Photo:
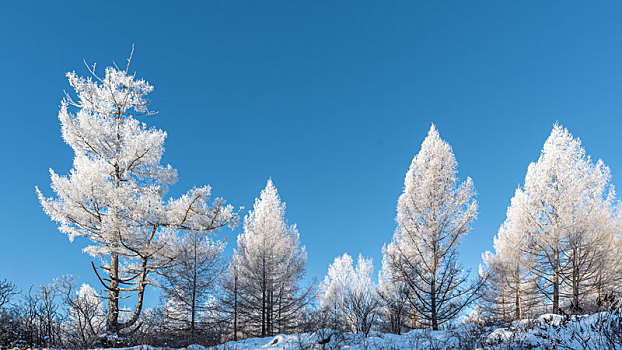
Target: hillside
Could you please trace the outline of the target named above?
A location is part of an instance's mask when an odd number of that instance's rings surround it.
[[[618,310],[613,312],[603,312],[587,316],[574,316],[566,317],[550,314],[546,314],[534,319],[514,322],[506,327],[485,327],[472,323],[465,323],[452,330],[436,331],[416,330],[400,335],[373,332],[367,337],[359,333],[344,333],[327,330],[320,330],[314,333],[307,333],[248,339],[223,344],[209,349],[220,350],[245,350],[256,349],[275,350],[322,349],[349,349],[353,350],[374,349],[483,349],[492,350],[513,349],[622,349],[622,312]],[[197,345],[190,345],[187,350],[203,350],[207,348]],[[143,346],[128,349],[138,350],[147,348]]]

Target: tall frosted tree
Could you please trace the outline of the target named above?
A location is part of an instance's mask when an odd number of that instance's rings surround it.
[[[311,289],[302,290],[299,284],[305,273],[306,253],[305,248],[299,244],[299,234],[295,225],[288,225],[285,218],[285,204],[281,200],[272,180],[268,180],[267,184],[255,201],[253,208],[244,219],[244,232],[238,236],[236,249],[233,257],[236,295],[236,323],[239,318],[243,319],[246,334],[265,336],[273,335],[277,332],[283,332],[294,327],[298,314],[308,301]]]
[[[475,294],[476,285],[468,283],[468,276],[458,263],[458,246],[477,215],[477,203],[474,199],[475,191],[472,180],[468,178],[460,184],[457,177],[457,163],[450,145],[441,139],[433,124],[418,153],[413,159],[404,181],[404,191],[399,198],[397,208],[397,228],[392,241],[385,250],[391,268],[410,289],[417,300],[413,303],[414,312],[421,326],[436,330],[443,324],[455,318],[472,300]]]
[[[88,69],[93,77],[81,78],[75,72],[67,73],[69,83],[76,93],[76,99],[68,95],[61,102],[59,117],[63,139],[74,151],[73,167],[67,175],[60,175],[50,170],[54,197],[46,197],[37,189],[37,193],[44,210],[59,226],[60,231],[67,234],[71,240],[78,236],[86,238],[91,244],[84,250],[100,262],[100,266],[92,265],[107,294],[107,313],[106,328],[108,333],[117,335],[135,325],[141,313],[145,288],[150,283],[149,274],[175,260],[175,251],[170,240],[180,231],[209,232],[234,221],[237,214],[221,199],[210,200],[211,190],[209,186],[195,188],[177,199],[165,198],[168,187],[176,182],[176,169],[161,163],[166,133],[155,128],[150,128],[137,119],[155,115],[148,108],[147,94],[154,89],[149,83],[129,73],[131,56],[124,71],[114,67],[106,67],[104,76],[96,75],[95,66]],[[120,317],[120,300],[128,297],[129,293],[136,293],[136,303],[128,317]]]
[[[568,131],[560,125],[556,124],[544,145],[540,156],[537,162],[530,164],[525,179],[524,187],[528,200],[529,224],[532,228],[529,243],[529,253],[533,259],[532,272],[537,275],[540,290],[550,301],[553,313],[560,313],[561,297],[569,297],[571,310],[580,310],[582,300],[598,282],[597,274],[607,268],[608,244],[614,240],[616,234],[612,226],[614,193],[610,181],[610,172],[601,160],[594,162],[586,155],[579,139],[574,138]]]
[[[607,294],[619,288],[620,277],[619,232],[620,219],[609,170],[602,161],[593,162],[585,152],[579,139],[575,138],[564,128],[556,123],[544,145],[538,160],[530,165],[526,175],[523,189],[518,189],[508,209],[506,220],[494,241],[495,253],[487,252],[484,256],[485,267],[481,270],[487,279],[483,305],[506,316],[511,308],[516,309],[513,318],[523,318],[526,310],[533,309],[530,304],[537,303],[536,311],[544,312],[543,305],[554,313],[569,312],[583,312],[586,305],[591,307],[603,301]]]

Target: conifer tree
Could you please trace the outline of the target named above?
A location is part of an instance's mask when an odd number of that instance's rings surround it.
[[[536,162],[530,164],[526,175],[523,189],[518,189],[507,212],[507,217],[494,242],[495,252],[483,254],[485,265],[481,271],[487,278],[483,305],[486,310],[496,310],[506,321],[511,308],[515,310],[513,319],[524,318],[526,310],[547,311],[542,307],[531,308],[534,303],[542,306],[541,299],[547,301],[546,305],[554,313],[569,312],[573,313],[582,312],[585,306],[599,303],[612,291],[616,289],[621,277],[619,267],[619,215],[609,171],[602,161],[593,162],[586,154],[579,139],[575,138],[559,124],[555,124]]]
[[[531,228],[528,251],[533,261],[531,271],[538,276],[539,288],[550,301],[553,313],[559,313],[563,296],[568,296],[571,310],[580,310],[582,300],[591,290],[597,277],[595,273],[609,267],[601,265],[607,261],[608,242],[612,242],[614,238],[612,227],[614,193],[610,183],[610,172],[601,160],[594,162],[585,153],[580,140],[575,138],[562,125],[556,124],[545,143],[539,158],[535,163],[530,164],[525,179],[524,189],[528,199],[529,224]]]
[[[209,300],[213,298],[224,268],[222,253],[224,246],[223,242],[218,242],[200,232],[191,232],[177,242],[178,250],[174,263],[162,271],[161,286],[163,290],[163,298],[165,302],[165,315],[169,327],[185,338],[187,342],[194,343],[201,334],[206,332],[211,320],[207,319],[207,315],[212,313],[214,305]]]
[[[456,317],[474,298],[477,285],[467,283],[468,276],[458,263],[458,246],[477,215],[477,202],[473,199],[475,192],[472,180],[468,178],[459,184],[456,176],[457,163],[450,145],[441,139],[433,124],[418,153],[414,158],[406,175],[403,194],[399,197],[397,209],[397,229],[392,241],[385,250],[392,269],[408,287],[414,296],[413,313],[421,326],[437,330],[440,326]]]
[[[486,282],[483,289],[481,305],[490,317],[505,321],[521,319],[536,307],[539,300],[535,276],[531,272],[531,263],[530,258],[526,252],[529,242],[530,232],[527,201],[526,195],[521,189],[517,189],[507,210],[507,217],[494,240],[494,254],[488,251],[483,254],[484,265],[480,269],[480,273]]]
[[[267,336],[286,331],[296,326],[295,321],[303,307],[308,303],[312,288],[302,289],[299,284],[305,273],[306,253],[305,248],[299,244],[299,234],[295,225],[288,225],[285,216],[285,203],[282,203],[276,188],[270,178],[260,196],[255,200],[254,207],[244,219],[244,232],[238,236],[237,245],[233,259],[236,282],[236,322],[243,321],[246,335]]]

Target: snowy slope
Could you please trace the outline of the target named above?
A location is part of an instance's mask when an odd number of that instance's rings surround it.
[[[366,349],[427,349],[436,344],[443,344],[449,346],[455,344],[455,340],[445,331],[430,332],[426,331],[413,331],[403,335],[377,333],[373,333],[366,337],[362,334],[350,333],[343,333],[327,331],[316,333],[309,333],[289,335],[280,335],[269,338],[256,338],[233,342],[226,343],[217,347],[218,350],[242,350],[251,349],[282,350],[305,349],[349,349],[353,350]],[[332,334],[330,341],[326,342],[329,334]]]
[[[278,335],[273,337],[248,339],[222,344],[209,349],[220,350],[248,350],[252,349],[275,350],[322,349],[348,349],[352,350],[381,349],[393,350],[402,349],[446,349],[450,350],[465,349],[499,350],[504,349],[617,349],[622,350],[622,311],[615,312],[602,312],[594,315],[565,317],[551,314],[542,315],[536,319],[516,321],[507,327],[494,329],[470,323],[463,324],[452,330],[438,331],[416,330],[400,335],[373,332],[367,337],[359,333],[344,333],[327,330],[320,330],[314,333],[308,333],[288,335]],[[125,349],[130,350],[154,350],[155,348],[146,346]],[[186,350],[204,350],[207,348],[197,345],[191,345]]]
[[[622,349],[622,318],[620,313],[603,312],[589,316],[565,317],[549,314],[543,315],[534,320],[524,320],[512,323],[509,327],[493,329],[471,324],[464,324],[452,330],[438,331],[415,330],[402,335],[374,333],[365,338],[362,334],[342,333],[325,330],[309,334],[283,335],[267,338],[256,338],[226,343],[215,348],[219,350],[274,349],[290,350],[299,349],[350,349],[354,350],[365,349],[618,349]],[[323,345],[319,344],[322,340],[326,341],[332,333],[330,340]]]
[[[614,313],[608,312],[603,312],[588,316],[574,316],[567,318],[551,314],[543,315],[534,320],[524,320],[515,322],[509,327],[496,329],[487,335],[485,344],[491,349],[524,348],[565,349],[622,349],[622,318],[619,311]]]

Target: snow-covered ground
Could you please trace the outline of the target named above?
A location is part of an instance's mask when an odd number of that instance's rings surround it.
[[[549,314],[543,315],[534,320],[521,320],[506,328],[498,328],[487,335],[484,348],[499,349],[530,349],[534,348],[541,349],[622,349],[622,318],[619,311],[614,313],[608,312],[603,312],[587,316],[574,316],[567,318],[557,315]]]
[[[215,348],[219,350],[276,349],[288,350],[301,349],[349,349],[353,350],[374,349],[622,349],[622,319],[619,314],[605,312],[593,315],[565,318],[561,316],[549,314],[541,316],[534,320],[523,320],[512,324],[506,328],[489,329],[472,324],[464,324],[452,330],[440,331],[415,330],[402,335],[373,333],[366,337],[361,334],[346,334],[324,330],[314,333],[283,335],[267,338],[256,338],[226,343]]]
[[[416,330],[400,335],[372,332],[366,337],[362,334],[337,332],[329,330],[320,330],[314,333],[279,335],[273,337],[248,339],[222,344],[209,349],[220,350],[248,350],[252,349],[275,350],[322,349],[345,349],[356,350],[379,349],[395,350],[400,349],[480,349],[484,350],[519,349],[617,349],[622,350],[622,313],[602,312],[594,315],[565,317],[551,314],[542,315],[536,319],[516,321],[507,327],[494,329],[469,323],[463,324],[452,330],[436,331]],[[197,345],[191,345],[186,350],[204,350],[207,348]],[[127,349],[136,350],[151,350],[155,348],[145,346]]]
[[[452,341],[447,332],[441,331],[434,332],[414,331],[401,335],[377,333],[373,333],[366,337],[362,334],[332,332],[327,330],[314,333],[309,333],[289,335],[280,335],[269,338],[255,338],[234,342],[226,343],[215,348],[218,350],[237,350],[256,349],[283,350],[306,349],[350,349],[354,350],[363,349],[429,349],[431,344],[450,344]]]

